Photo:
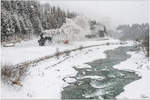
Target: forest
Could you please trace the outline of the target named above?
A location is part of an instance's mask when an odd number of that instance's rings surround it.
[[[41,30],[52,29],[60,28],[65,22],[65,18],[72,18],[76,16],[77,15],[73,12],[67,11],[62,10],[60,7],[52,6],[49,4],[48,3],[44,4],[40,4],[38,1],[32,0],[23,1],[19,0],[14,1],[12,0],[2,0],[1,3],[1,42],[15,41],[23,40],[28,39],[26,40],[32,39],[33,36],[39,36],[39,34],[43,31]]]

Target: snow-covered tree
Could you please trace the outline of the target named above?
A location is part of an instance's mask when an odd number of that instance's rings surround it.
[[[2,0],[1,3],[1,16],[2,36],[2,42],[4,41],[8,41],[8,39],[4,39],[8,37],[16,36],[19,38],[27,38],[25,37],[32,38],[30,37],[34,35],[37,36],[44,30],[47,29],[53,29],[60,28],[65,22],[66,17],[68,17],[70,16],[66,16],[69,13],[67,12],[63,11],[61,8],[53,6],[51,6],[48,4],[40,4],[38,1],[34,0],[20,1],[22,0]],[[69,12],[70,15],[72,13],[70,12]],[[75,16],[70,17],[71,19],[73,17]],[[13,40],[12,38],[11,40]]]

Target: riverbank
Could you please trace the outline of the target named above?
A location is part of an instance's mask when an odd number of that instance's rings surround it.
[[[63,90],[63,88],[67,86],[72,82],[77,81],[73,78],[69,77],[74,77],[77,73],[78,72],[74,69],[77,68],[88,68],[92,67],[84,63],[93,61],[98,59],[102,59],[106,58],[106,54],[104,52],[108,50],[112,50],[117,48],[121,46],[131,46],[134,44],[131,42],[125,42],[128,44],[120,44],[120,41],[116,40],[101,40],[99,41],[90,41],[73,43],[72,45],[67,45],[67,46],[62,44],[60,45],[53,45],[49,47],[47,46],[42,48],[42,47],[37,46],[26,43],[26,45],[21,44],[20,46],[24,47],[23,48],[19,47],[16,49],[23,51],[23,55],[28,55],[29,57],[31,53],[29,52],[30,50],[25,53],[25,50],[30,48],[32,47],[36,48],[34,53],[32,55],[42,56],[47,53],[48,54],[53,53],[53,52],[50,52],[51,48],[61,47],[65,48],[61,50],[63,50],[78,47],[82,45],[84,46],[95,45],[99,44],[108,43],[107,45],[98,46],[72,52],[68,55],[64,55],[66,54],[60,56],[59,59],[56,57],[42,61],[39,63],[31,67],[26,74],[25,79],[21,82],[22,86],[22,87],[15,85],[11,86],[7,86],[7,85],[2,83],[2,98],[6,99],[10,99],[15,98],[15,99],[24,98],[32,98],[37,99],[35,98],[54,99],[61,99],[61,93]],[[102,77],[94,76],[87,76],[82,79],[90,78],[97,79],[101,78]],[[19,52],[16,58],[17,58],[18,61],[14,63],[20,62],[23,60],[19,60],[18,56],[22,56]],[[41,50],[45,51],[46,50],[48,52],[42,54]],[[111,45],[111,43],[117,43],[117,45]],[[8,61],[14,61],[9,59]],[[56,51],[54,50],[54,54]],[[10,55],[6,56],[6,57],[10,57],[8,56]],[[12,50],[13,48],[9,49]],[[30,57],[33,59],[35,58]],[[37,49],[40,48],[42,49]]]
[[[42,61],[36,65],[30,67],[29,71],[26,74],[25,79],[20,83],[24,86],[21,87],[16,85],[10,86],[8,86],[2,83],[2,98],[10,99],[11,98],[41,98],[60,99],[61,97],[61,92],[63,88],[64,87],[68,85],[68,81],[74,81],[67,78],[67,82],[63,82],[64,77],[76,76],[76,72],[73,67],[79,67],[77,66],[87,67],[87,65],[83,64],[94,60],[97,59],[105,58],[105,54],[103,53],[105,50],[109,50],[114,49],[120,46],[120,41],[116,40],[101,40],[99,41],[90,41],[73,43],[69,45],[64,45],[64,44],[41,47],[37,46],[32,41],[29,43],[27,42],[22,44],[18,44],[18,46],[10,48],[2,48],[3,51],[2,54],[4,56],[4,60],[2,61],[9,61],[15,64],[20,62],[25,61],[30,57],[32,58],[30,59],[35,59],[34,56],[35,55],[39,57],[48,54],[57,52],[55,51],[56,47],[62,47],[62,49],[61,50],[79,47],[79,46],[83,45],[84,46],[100,44],[107,43],[117,43],[117,45],[106,45],[88,48],[83,50],[72,52],[68,55],[64,55],[66,54],[60,56],[59,59],[56,57]],[[17,53],[14,53],[10,50],[12,50]],[[24,57],[20,60],[19,57]],[[55,67],[52,66],[56,65],[55,66]]]
[[[117,69],[122,70],[134,71],[141,76],[141,79],[133,82],[124,87],[124,89],[125,91],[121,93],[121,94],[116,97],[119,99],[142,99],[140,100],[146,99],[150,99],[150,77],[149,79],[150,73],[150,69],[149,62],[148,58],[146,58],[143,52],[139,51],[140,52],[129,52],[127,53],[131,55],[131,58],[130,58],[125,61],[120,63],[120,64],[113,66],[113,67]]]

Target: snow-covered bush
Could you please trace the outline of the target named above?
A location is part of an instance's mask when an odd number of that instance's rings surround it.
[[[5,84],[15,85],[13,84],[17,85],[21,85],[20,86],[22,85],[19,83],[25,75],[28,69],[29,65],[27,63],[23,63],[25,64],[19,66],[15,66],[10,64],[6,64],[2,65],[1,72],[1,78],[2,82],[7,83]]]

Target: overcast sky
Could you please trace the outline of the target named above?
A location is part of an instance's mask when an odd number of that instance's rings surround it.
[[[64,9],[68,9],[87,16],[90,18],[96,19],[97,20],[103,23],[108,24],[111,26],[115,27],[116,26],[119,24],[126,24],[139,23],[148,22],[148,17],[149,7],[148,9],[149,4],[148,0],[125,0],[127,1],[123,0],[104,0],[106,1],[98,0],[100,1],[96,0],[70,0],[72,1],[66,0],[42,0],[39,2],[43,3],[47,3],[45,2],[52,4],[50,5],[55,5],[59,6]]]

